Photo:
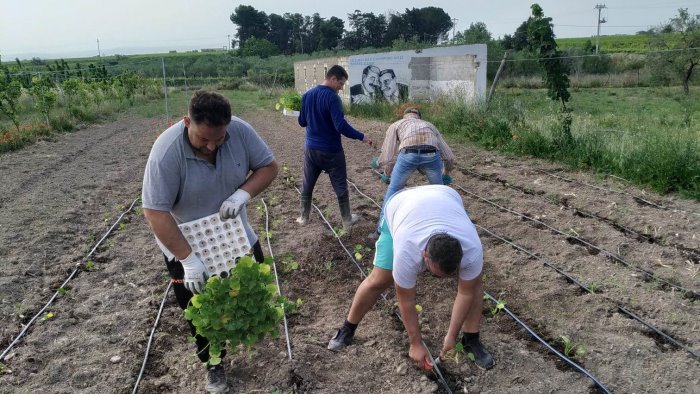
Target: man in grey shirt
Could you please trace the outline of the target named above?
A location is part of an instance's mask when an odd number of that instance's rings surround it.
[[[243,120],[232,116],[230,104],[224,96],[213,92],[197,91],[190,100],[188,115],[160,135],[153,145],[146,167],[143,181],[142,202],[145,217],[149,224],[164,255],[178,304],[185,310],[194,293],[201,291],[207,278],[205,265],[193,251],[179,229],[177,225],[219,212],[222,219],[240,216],[253,250],[254,257],[259,262],[264,259],[261,246],[248,221],[245,205],[248,200],[262,191],[273,181],[278,172],[278,166],[270,149],[251,126]],[[215,366],[209,365],[208,340],[196,334],[194,326],[188,321],[192,334],[196,338],[197,354],[201,361],[207,363],[209,370],[206,391],[216,393],[229,391],[222,363]]]

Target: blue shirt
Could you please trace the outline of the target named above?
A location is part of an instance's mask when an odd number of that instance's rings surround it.
[[[364,134],[353,128],[345,119],[340,98],[334,90],[324,85],[318,85],[302,95],[302,101],[300,115],[298,119],[299,125],[306,128],[306,148],[330,152],[339,152],[343,150],[340,135],[344,135],[349,138],[360,140],[364,140]]]

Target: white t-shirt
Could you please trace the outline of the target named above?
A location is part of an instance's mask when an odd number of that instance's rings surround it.
[[[418,274],[426,268],[423,263],[422,254],[430,237],[436,233],[446,233],[459,241],[463,251],[463,257],[460,264],[459,277],[463,280],[475,279],[481,272],[483,264],[483,249],[475,227],[465,211],[461,197],[454,189],[443,185],[427,185],[405,189],[392,196],[384,209],[388,227],[393,240],[393,277],[396,284],[403,288],[414,288]]]

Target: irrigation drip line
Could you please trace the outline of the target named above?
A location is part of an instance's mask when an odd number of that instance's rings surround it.
[[[281,290],[273,252],[271,246],[269,234],[269,217],[267,205],[264,199],[261,198],[265,210],[266,220],[265,218],[266,238],[268,247],[273,263],[272,263],[277,288],[277,292],[281,297]],[[289,360],[292,360],[292,353],[287,320],[286,311],[283,316],[283,320],[284,328],[286,339],[286,343],[288,354]]]
[[[149,337],[142,364],[139,374],[132,390],[132,394],[136,394],[141,380],[146,367],[148,358],[150,351],[155,332],[160,320],[168,294],[172,286],[172,281],[169,281],[168,285],[164,291],[162,300]]]
[[[657,276],[652,272],[634,265],[626,261],[618,255],[606,250],[580,238],[564,232],[548,224],[536,219],[530,217],[522,213],[509,209],[465,189],[457,184],[453,184],[454,187],[467,194],[478,199],[494,206],[502,210],[510,213],[543,226],[552,231],[558,234],[563,235],[581,244],[589,247],[607,256],[611,259],[629,268],[642,273],[655,280],[686,293],[692,292],[694,294],[698,294],[697,291],[678,285]]]
[[[598,294],[580,282],[576,279],[554,265],[550,263],[545,259],[519,245],[516,244],[482,226],[475,224],[476,227],[485,232],[492,237],[497,239],[526,254],[542,262],[544,266],[552,269],[564,277],[570,282],[575,284],[584,290],[591,294]],[[672,337],[645,320],[624,307],[621,302],[610,298],[606,296],[601,296],[614,303],[618,309],[632,319],[636,320],[662,337],[668,342],[688,352],[697,358],[700,358],[700,354],[686,346],[682,344]]]
[[[57,298],[60,293],[59,290],[65,288],[66,284],[80,271],[82,265],[96,250],[99,246],[113,230],[121,220],[123,216],[132,210],[139,198],[136,198],[131,204],[129,208],[120,214],[120,215],[107,231],[94,246],[90,252],[77,263],[75,268],[49,300],[29,321],[15,338],[0,355],[0,361],[4,360],[4,359],[7,354],[20,340],[24,336],[31,326],[39,317],[53,302]]]
[[[359,264],[354,257],[346,247],[336,232],[316,204],[312,204],[338,241],[341,246],[358,268],[362,277],[366,278],[367,276]],[[448,382],[444,377],[437,363],[433,362],[434,367],[432,370],[443,387],[448,394],[453,394]],[[435,360],[426,344],[423,341],[423,344],[426,349],[431,360]],[[387,300],[386,292],[381,295],[386,302]],[[294,187],[298,194],[302,194],[295,184]],[[369,199],[377,205],[377,203],[366,195],[361,193],[364,196]],[[355,185],[351,181],[347,181],[351,184],[359,191]],[[396,314],[400,320],[402,320],[400,315],[397,311]]]
[[[572,210],[577,215],[590,218],[601,221],[611,226],[626,235],[633,235],[640,241],[655,243],[664,246],[673,247],[680,249],[681,253],[686,253],[700,259],[700,255],[684,246],[673,242],[668,243],[654,237],[646,235],[638,231],[623,225],[611,219],[592,213],[580,208],[568,205],[565,201],[562,205],[565,209]],[[519,191],[526,194],[536,194],[522,187],[513,185],[505,181],[499,179],[495,179],[483,174],[461,167],[457,167],[461,171],[488,181],[498,183],[505,187]],[[614,176],[615,178],[624,179]]]
[[[523,322],[512,312],[505,306],[502,309],[506,314],[523,328],[538,341],[544,345],[547,349],[572,367],[585,375],[590,379],[605,393],[610,394],[611,392],[587,370],[558,351],[545,340],[542,338],[533,330],[529,326]],[[484,290],[484,294],[488,297],[490,301],[497,304],[497,299]]]
[[[475,226],[489,235],[532,257],[541,261],[543,265],[553,270],[564,277],[570,282],[575,284],[589,293],[594,294],[596,293],[590,289],[579,281],[551,263],[542,257],[510,241],[503,237],[498,235],[481,225],[475,224]],[[670,343],[688,352],[697,358],[700,358],[700,356],[697,352],[682,344],[672,337],[622,306],[622,302],[603,296],[613,302],[621,312],[636,320],[650,329]],[[360,191],[354,183],[347,181],[363,196],[364,196],[374,203],[377,207],[381,208],[377,202]]]
[[[561,359],[588,377],[605,393],[609,393],[611,392],[588,371],[564,355],[559,352],[543,339],[536,334],[533,330],[524,323],[512,312],[507,307],[503,307],[503,309],[508,315],[510,317],[519,324],[529,333],[547,348]],[[498,303],[498,301],[485,290],[483,294],[488,297],[491,302]],[[373,203],[379,207],[379,205],[375,200],[370,199]],[[573,278],[570,278],[577,283]],[[556,269],[559,273],[560,270]],[[477,225],[477,227],[482,227]],[[556,268],[552,266],[552,268]]]
[[[658,204],[624,190],[614,189],[587,183],[583,181],[567,178],[563,176],[551,173],[541,169],[537,169],[537,171],[549,176],[571,183],[576,183],[599,190],[627,195],[644,204],[663,210],[672,210],[689,214],[691,215],[700,216],[700,213],[695,212],[683,209],[682,208],[670,207]]]

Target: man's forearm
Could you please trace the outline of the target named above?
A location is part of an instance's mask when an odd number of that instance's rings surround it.
[[[254,171],[248,179],[239,187],[249,193],[251,197],[253,197],[259,194],[269,186],[278,174],[279,168],[277,162],[273,160],[271,163]]]
[[[169,212],[149,209],[144,209],[144,215],[148,223],[155,235],[166,248],[175,255],[178,260],[186,258],[191,252],[191,248],[179,229],[176,222]]]
[[[416,308],[415,299],[415,293],[414,289],[403,289],[397,286],[396,288],[397,292],[397,297],[402,320],[408,335],[410,345],[419,345],[422,341]]]
[[[473,296],[470,294],[462,294],[458,292],[455,299],[452,310],[450,322],[447,335],[453,338],[457,338],[464,321],[467,316],[472,303]]]

